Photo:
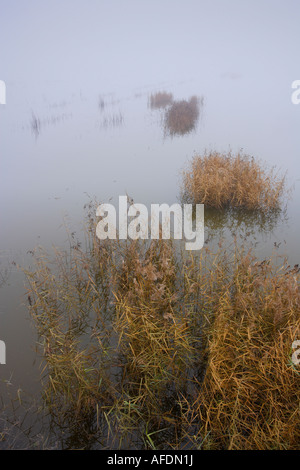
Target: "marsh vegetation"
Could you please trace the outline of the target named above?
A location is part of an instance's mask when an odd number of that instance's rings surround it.
[[[299,449],[299,371],[291,361],[291,345],[300,332],[300,307],[299,270],[297,266],[292,267],[275,252],[269,259],[258,260],[250,246],[235,239],[225,248],[220,241],[215,250],[206,246],[196,254],[182,250],[171,240],[104,240],[100,241],[95,235],[94,209],[90,204],[85,243],[79,243],[71,233],[69,250],[56,249],[52,256],[39,248],[34,254],[34,268],[26,272],[30,301],[29,310],[38,334],[38,344],[43,363],[43,397],[53,426],[60,430],[61,448],[78,448],[187,449]]]
[[[276,173],[275,168],[268,169],[264,164],[249,156],[241,152],[234,154],[230,153],[208,152],[203,155],[195,155],[189,163],[188,168],[183,170],[182,175],[182,199],[196,204],[201,203],[208,207],[213,207],[218,209],[229,208],[244,208],[257,211],[257,210],[266,211],[279,209],[283,198],[286,194],[285,177]]]
[[[199,98],[197,96],[193,96],[188,100],[183,99],[181,100],[174,100],[173,95],[174,94],[163,91],[150,94],[149,105],[152,110],[162,110],[163,112],[162,118],[164,135],[170,137],[186,135],[195,130],[200,113],[200,109],[203,105],[204,101],[203,97]]]
[[[164,108],[172,104],[173,100],[173,94],[164,91],[160,91],[150,95],[149,103],[151,108],[151,109],[155,109]]]
[[[199,114],[199,106],[203,104],[203,99],[199,100],[197,96],[192,96],[188,101],[186,100],[174,101],[170,108],[166,111],[165,120],[165,133],[170,136],[179,135],[184,135],[189,133],[195,129],[198,120]]]
[[[205,246],[197,253],[187,252],[178,240],[101,240],[96,239],[95,205],[90,205],[86,220],[86,237],[78,239],[72,230],[67,245],[63,234],[62,248],[46,251],[40,247],[30,253],[30,268],[26,269],[26,302],[37,336],[36,346],[41,360],[42,403],[38,402],[39,390],[35,390],[37,402],[26,404],[22,390],[18,388],[12,414],[9,406],[1,408],[0,431],[0,447],[95,449],[299,449],[299,367],[292,362],[292,344],[299,336],[299,266],[279,255],[279,245],[286,242],[281,228],[267,248],[274,248],[272,256],[259,256],[256,248],[265,234],[270,235],[285,214],[283,207],[286,191],[285,178],[242,152],[230,153],[209,152],[194,157],[182,173],[182,202],[205,204]],[[89,166],[84,163],[76,173],[86,170],[88,185],[94,193],[90,169],[98,160],[100,147],[99,128],[112,130],[125,124],[140,122],[148,94],[143,92],[138,115],[119,112],[119,100],[111,94],[97,96],[93,103],[97,116],[94,139],[87,133],[83,155],[93,155]],[[160,116],[165,136],[187,135],[196,128],[203,101],[195,96],[188,100],[175,101],[171,93],[161,92],[151,97],[149,115]],[[119,160],[110,160],[119,153],[129,169],[123,180],[130,183],[130,153],[126,153],[126,139],[117,147],[112,147],[112,139],[108,139],[109,145],[105,150],[105,172],[95,171],[97,183],[101,175],[101,194],[109,193],[112,188],[107,176],[113,174]],[[46,124],[55,124],[63,114],[45,119],[44,115],[32,114],[31,129],[37,136]],[[169,139],[171,149],[164,161],[170,162],[176,142]],[[8,272],[0,270],[0,287],[6,283]],[[132,128],[132,148],[136,147],[136,128]],[[108,170],[109,160],[115,162]]]

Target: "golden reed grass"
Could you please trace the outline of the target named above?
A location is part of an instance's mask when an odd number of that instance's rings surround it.
[[[178,249],[171,240],[136,241],[98,240],[95,235],[95,221],[90,217],[87,242],[84,250],[79,243],[73,244],[68,252],[57,250],[53,261],[42,251],[37,252],[35,269],[27,273],[31,315],[37,328],[43,361],[43,378],[45,402],[55,423],[60,423],[65,436],[78,436],[65,445],[70,449],[80,445],[86,449],[92,440],[99,439],[101,448],[206,449],[299,449],[299,376],[300,370],[291,361],[291,345],[300,335],[300,298],[298,266],[291,268],[274,258],[260,261],[249,251],[234,244],[231,250],[218,249],[215,253],[206,246],[197,254]]]
[[[300,297],[298,268],[289,269],[286,265],[276,266],[271,264],[272,260],[259,263],[248,254],[243,254],[241,258],[236,259],[233,276],[219,298],[215,313],[215,319],[208,335],[208,363],[205,377],[194,405],[197,409],[197,416],[201,424],[202,435],[210,435],[204,447],[221,449],[299,449],[300,436],[299,391],[299,371],[291,361],[291,345],[300,334]]]
[[[228,154],[224,154],[217,152],[210,152],[203,155],[196,155],[190,162],[188,168],[183,170],[182,175],[182,189],[183,199],[195,203],[201,203],[208,207],[222,208],[231,207],[239,207],[253,210],[260,209],[265,211],[275,209],[280,207],[281,199],[284,193],[285,185],[285,178],[276,174],[274,168],[268,170],[260,163],[253,158],[239,152],[235,155],[230,152]]]

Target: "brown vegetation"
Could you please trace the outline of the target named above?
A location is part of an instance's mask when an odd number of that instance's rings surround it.
[[[197,97],[193,95],[189,101],[183,100],[174,102],[171,107],[167,110],[165,118],[165,132],[171,136],[176,135],[183,135],[188,133],[195,129],[196,124],[199,116],[199,101]]]
[[[164,108],[170,105],[173,101],[173,95],[164,91],[160,92],[158,92],[154,94],[151,94],[150,99],[150,106],[153,110],[154,109]]]
[[[85,446],[91,437],[99,436],[102,446],[110,448],[215,449],[299,449],[299,371],[291,361],[291,345],[300,333],[300,297],[298,269],[274,259],[259,261],[251,252],[234,244],[231,251],[202,249],[200,254],[178,254],[171,241],[155,240],[149,243],[138,241],[98,240],[95,236],[95,221],[90,217],[89,239],[85,251],[77,242],[69,252],[56,251],[53,266],[44,251],[36,252],[36,270],[27,273],[31,301],[30,311],[39,334],[44,364],[44,396],[50,412],[56,423],[60,422],[68,435],[79,431],[84,434]],[[94,424],[93,434],[87,423]]]
[[[269,172],[252,157],[239,153],[235,155],[230,153],[226,154],[222,154],[217,152],[210,152],[203,155],[204,156],[197,155],[192,159],[187,170],[183,170],[183,199],[195,203],[200,203],[204,204],[208,207],[222,208],[227,207],[243,207],[247,209],[260,209],[264,210],[275,209],[280,207],[281,198],[284,193],[284,188],[285,178],[276,175],[273,167]]]

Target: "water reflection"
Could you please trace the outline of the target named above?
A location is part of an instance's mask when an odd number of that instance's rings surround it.
[[[243,208],[229,208],[225,209],[207,208],[204,204],[204,223],[205,237],[204,244],[219,242],[223,243],[227,241],[231,244],[233,240],[239,238],[242,242],[246,240],[249,245],[256,245],[262,242],[265,235],[269,237],[277,229],[276,234],[279,227],[287,224],[289,220],[286,207],[282,209],[274,209],[267,211],[260,211],[250,210]],[[193,230],[196,228],[196,206],[194,205],[191,213]],[[274,247],[279,248],[282,242],[274,242]]]
[[[36,138],[38,137],[40,133],[41,123],[39,118],[32,112],[31,122],[30,123],[32,132],[35,136]]]
[[[58,406],[57,409],[50,409],[49,418],[49,429],[52,443],[60,449],[67,450],[90,450],[98,447],[102,449],[106,447],[104,440],[102,437],[102,432],[99,428],[99,423],[97,420],[97,416],[94,411],[79,415],[70,407],[66,410],[62,411]]]
[[[107,441],[108,425],[104,415],[97,412],[97,408],[90,413],[76,417],[74,411],[71,407],[62,411],[64,403],[57,401],[57,410],[52,410],[50,414],[50,421],[51,447],[58,441],[61,448],[82,448],[107,447],[112,448],[118,445],[120,428],[117,422],[113,423],[109,441]],[[208,240],[219,240],[221,236],[240,234],[256,236],[260,234],[269,234],[289,220],[285,211],[259,212],[240,210],[227,210],[221,211],[205,208],[205,228]],[[131,442],[122,435],[123,447],[129,446],[142,447],[146,444],[151,447],[152,440],[157,448],[161,446],[166,448],[169,442],[174,442],[177,435],[179,441],[184,440],[185,429],[180,430],[181,422],[177,422],[175,405],[178,397],[170,390],[166,390],[165,396],[162,394],[158,397],[161,403],[161,415],[167,414],[170,409],[174,423],[166,421],[157,422],[151,421],[146,428],[141,425],[136,429],[131,437]],[[204,99],[195,98],[174,102],[172,93],[167,93],[168,97],[164,105],[156,103],[148,104],[153,112],[151,116],[163,116],[161,124],[166,136],[187,135],[196,127]],[[113,93],[99,96],[95,93],[88,103],[92,103],[91,116],[94,111],[98,121],[94,131],[98,139],[99,129],[109,129],[124,126],[124,115],[118,109],[119,100]],[[44,113],[38,109],[32,112],[30,124],[31,130],[37,139],[44,127],[54,125],[71,116],[63,113],[55,114],[67,106],[68,102],[58,100]],[[178,147],[179,160],[174,162],[174,155],[171,138],[165,147],[167,153],[160,152],[167,157],[171,157],[175,168],[182,164],[182,155],[189,154],[194,146],[199,145],[199,142],[191,142],[191,136],[181,140],[185,146],[183,150]],[[134,98],[143,98],[134,111],[136,119],[131,119],[131,108],[125,108],[126,124],[132,122],[144,122],[141,118],[147,104],[148,93],[135,93]],[[173,121],[167,117],[172,115],[171,109],[180,110],[179,103],[183,103],[182,110],[194,107],[194,113],[190,114],[190,120],[184,120],[184,113],[178,112]],[[87,188],[92,191],[99,191],[99,180],[92,175],[89,169]],[[94,141],[88,133],[85,143],[85,153],[94,158]],[[122,140],[119,147],[109,147],[105,153],[113,155],[122,154],[121,149],[128,149]],[[72,327],[74,332],[78,330],[89,317],[72,318]],[[130,406],[135,406],[133,400],[125,404],[128,397],[124,395],[124,400],[121,410],[124,414],[131,412]],[[0,286],[4,285],[8,278],[9,273],[7,269],[0,269]],[[120,173],[115,173],[119,167],[113,163],[112,168],[108,168],[108,173],[119,180]],[[141,149],[141,157],[152,136],[141,137],[144,145]],[[74,181],[84,181],[83,171],[74,174]],[[47,159],[52,158],[51,153],[47,154],[47,143],[45,138],[45,149],[40,153]],[[63,180],[62,185],[73,184],[73,174],[67,181]],[[77,243],[71,245],[72,251],[79,251],[81,246]],[[124,173],[124,181],[129,185],[130,172]],[[171,199],[175,197],[171,185],[165,189],[171,193]],[[187,432],[192,436],[200,432],[196,429]],[[159,153],[155,147],[154,153],[149,156],[154,159]],[[85,114],[74,108],[74,114],[81,116]],[[101,303],[107,303],[111,300],[102,296]],[[60,169],[62,160],[56,160],[56,165]],[[30,162],[31,148],[27,152],[28,161]],[[30,375],[31,371],[24,367],[26,374]],[[185,90],[184,96],[189,96],[189,90]],[[28,121],[28,110],[24,118]],[[171,158],[165,158],[169,165]],[[92,404],[101,408],[101,401],[96,405]],[[161,430],[165,427],[169,427],[167,431]],[[136,128],[132,134],[136,137]],[[80,109],[85,110],[85,103]],[[81,126],[76,129],[81,132]],[[32,227],[32,234],[36,233]],[[105,163],[108,165],[109,157]],[[130,150],[132,145],[127,145]],[[61,133],[57,138],[61,139]],[[91,168],[87,164],[85,168]],[[91,331],[94,325],[90,325]],[[113,434],[115,440],[111,439]],[[279,247],[280,243],[275,242]],[[45,429],[48,435],[48,428]],[[196,99],[198,109],[196,109]],[[100,161],[100,166],[104,163]],[[69,204],[68,200],[64,204]],[[109,278],[105,282],[109,283]],[[156,159],[153,165],[155,167]],[[76,179],[78,174],[80,178]],[[31,304],[32,300],[28,298]]]
[[[272,233],[279,224],[287,223],[288,217],[286,208],[284,209],[275,209],[267,211],[267,212],[233,208],[230,209],[220,210],[213,208],[205,208],[205,228],[207,229],[210,238],[219,237],[227,231],[235,235],[239,232],[243,232],[247,236],[262,235],[268,233]]]

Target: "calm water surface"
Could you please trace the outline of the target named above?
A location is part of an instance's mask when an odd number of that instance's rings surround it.
[[[20,389],[30,400],[40,395],[39,362],[35,353],[35,332],[28,316],[24,274],[16,266],[30,266],[33,260],[30,251],[40,244],[50,250],[52,245],[68,247],[66,228],[81,233],[84,216],[84,206],[92,197],[101,202],[118,203],[118,196],[128,193],[134,200],[145,204],[178,202],[180,194],[180,171],[192,156],[205,150],[234,151],[241,149],[288,174],[288,183],[293,189],[286,213],[260,224],[246,216],[232,220],[221,214],[207,212],[206,239],[212,232],[216,240],[223,234],[228,237],[231,232],[250,233],[250,239],[257,241],[256,250],[259,257],[269,256],[280,243],[279,252],[288,256],[291,264],[299,262],[299,212],[300,176],[298,163],[300,147],[299,132],[290,102],[284,94],[278,113],[272,96],[266,96],[265,84],[255,83],[255,101],[251,93],[245,94],[253,85],[251,77],[239,79],[235,77],[219,76],[214,81],[194,78],[180,82],[165,82],[121,90],[75,89],[64,85],[48,83],[38,87],[29,87],[17,82],[6,83],[10,90],[8,104],[0,109],[1,196],[0,201],[1,232],[0,241],[0,339],[5,341],[7,350],[7,364],[0,366],[0,392],[7,401],[7,389],[12,393]],[[187,135],[170,138],[163,136],[163,111],[149,109],[148,101],[150,94],[162,90],[173,93],[175,99],[189,99],[193,94],[203,98],[203,104],[195,131]]]

